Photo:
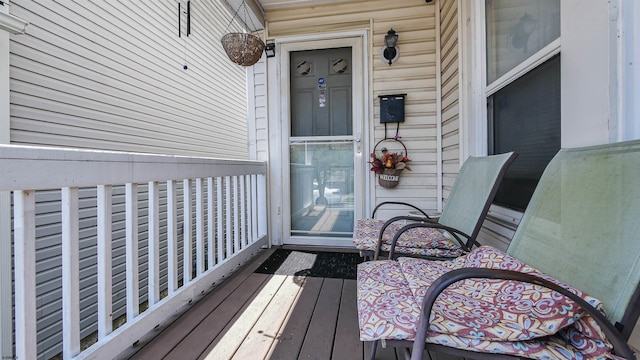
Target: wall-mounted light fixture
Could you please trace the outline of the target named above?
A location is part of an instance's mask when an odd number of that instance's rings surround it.
[[[382,49],[381,54],[381,60],[391,65],[393,63],[398,60],[399,56],[399,49],[397,46],[398,36],[392,27],[385,36],[385,45]]]
[[[265,53],[267,58],[275,57],[275,43],[267,43],[265,47]]]

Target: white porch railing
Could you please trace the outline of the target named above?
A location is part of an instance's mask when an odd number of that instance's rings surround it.
[[[61,195],[62,301],[62,352],[64,359],[113,358],[165,320],[174,315],[187,303],[217,282],[268,242],[267,227],[266,163],[260,162],[77,150],[6,146],[0,146],[0,214],[11,206],[7,192],[13,192],[13,232],[15,287],[15,356],[19,359],[37,359],[36,264],[36,190],[59,190]],[[79,223],[80,191],[91,187],[96,194],[97,248],[97,342],[81,352],[81,327]],[[113,187],[124,185],[126,262],[126,323],[114,330],[112,326],[113,301],[112,242]],[[148,308],[140,313],[140,297],[139,214],[143,209],[149,227],[145,231],[148,253],[146,290],[148,294]],[[160,218],[166,242],[166,249],[160,249]],[[166,252],[166,268],[160,269],[160,251]],[[160,274],[165,278],[165,289],[161,288]],[[148,204],[148,210],[139,208],[140,204]],[[145,201],[140,201],[140,193],[145,193]],[[11,296],[4,291],[3,299]],[[179,260],[179,248],[184,250]]]

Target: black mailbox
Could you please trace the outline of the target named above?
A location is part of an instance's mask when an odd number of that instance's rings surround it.
[[[394,95],[383,95],[379,96],[380,100],[380,122],[385,123],[404,122],[405,109],[404,108],[405,98],[406,94],[396,94]]]

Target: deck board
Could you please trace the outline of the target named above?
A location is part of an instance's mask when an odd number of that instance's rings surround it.
[[[119,359],[239,359],[272,359],[285,360],[308,359],[336,360],[357,359],[369,360],[370,344],[359,341],[356,297],[357,289],[355,280],[260,274],[252,272],[273,252],[268,249],[246,265],[195,304],[170,325],[160,329],[153,339],[141,344]],[[380,346],[377,351],[376,360],[394,360],[403,359],[402,349],[384,348]],[[440,360],[457,359],[441,355],[433,358]]]
[[[298,359],[330,359],[333,346],[335,331],[335,325],[337,321],[343,280],[341,279],[324,279],[323,285],[306,334]]]
[[[301,293],[295,305],[290,311],[288,319],[281,330],[277,340],[270,351],[269,355],[269,359],[297,359],[305,337],[309,324],[312,315],[323,283],[323,278],[307,278],[304,282]]]
[[[199,359],[213,360],[224,359],[231,359],[258,320],[282,285],[287,276],[255,274],[251,276],[265,276],[268,278],[263,288],[244,304],[240,310],[236,310],[235,316],[213,340],[200,356]],[[219,314],[214,315],[223,316],[234,310],[229,309]],[[194,359],[199,357],[197,356],[181,357]],[[216,322],[220,320],[214,317],[211,322]],[[201,341],[207,341],[203,335]],[[234,303],[229,305],[233,307]]]
[[[245,280],[242,286],[238,287],[236,291],[225,299],[219,306],[211,305],[212,311],[202,314],[203,320],[189,332],[187,336],[170,352],[163,358],[168,359],[196,359],[204,352],[234,318],[238,311],[251,300],[252,296],[261,289],[269,278],[268,276],[256,276],[259,274],[254,274]]]
[[[194,304],[191,308],[168,327],[164,329],[148,343],[144,345],[143,350],[136,353],[129,358],[134,360],[151,359],[161,359],[171,352],[174,348],[180,346],[181,341],[184,339],[206,319],[207,315],[214,310],[230,296],[235,294],[239,288],[245,289],[251,286],[256,279],[252,279],[247,282],[248,278],[252,275],[255,268],[252,264],[257,263],[258,265],[270,255],[273,251],[264,251],[255,257],[254,261],[241,269],[224,281],[213,291],[208,294],[202,299]]]
[[[336,328],[336,332],[332,355],[332,360],[347,360],[363,358],[363,344],[359,339],[359,330],[357,312],[357,289],[356,280],[345,280],[343,284],[342,296],[340,303],[340,310]]]
[[[255,324],[233,356],[233,359],[237,359],[241,360],[255,358],[262,359],[266,358],[273,343],[277,338],[281,327],[287,315],[294,304],[301,290],[301,286],[293,282],[291,277],[286,277],[280,288],[268,305],[262,315]]]

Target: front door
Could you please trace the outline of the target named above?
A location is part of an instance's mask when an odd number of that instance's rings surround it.
[[[289,140],[289,180],[290,222],[289,237],[285,241],[291,244],[350,246],[353,231],[357,192],[354,188],[354,180],[357,176],[355,163],[359,145],[354,137],[353,80],[352,46],[328,49],[295,51],[290,52],[289,76],[290,80],[290,103]]]

